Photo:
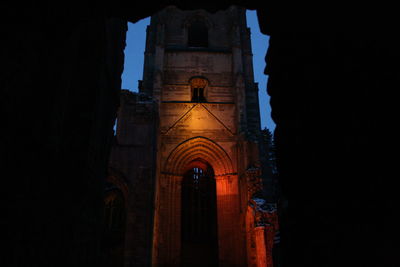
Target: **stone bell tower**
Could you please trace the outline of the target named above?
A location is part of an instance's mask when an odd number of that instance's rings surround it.
[[[260,186],[260,178],[259,153],[257,141],[260,133],[260,122],[257,83],[254,82],[250,36],[250,31],[246,24],[246,9],[235,7],[212,14],[201,10],[183,11],[171,6],[151,18],[151,24],[148,26],[143,80],[140,84],[140,92],[150,95],[158,105],[159,123],[157,132],[156,181],[152,260],[154,265],[211,266],[262,266],[266,260],[264,234],[256,234],[260,230],[255,218],[255,207],[251,205],[251,199]]]
[[[183,11],[171,6],[153,16],[147,30],[147,35],[143,79],[139,84],[139,94],[123,91],[119,110],[116,143],[113,148],[110,163],[113,174],[108,180],[114,188],[124,184],[120,195],[124,197],[127,221],[124,240],[120,238],[120,244],[125,243],[123,250],[115,246],[107,250],[117,259],[123,254],[125,266],[136,264],[159,266],[272,266],[270,251],[268,247],[266,225],[267,212],[258,194],[262,189],[259,145],[260,135],[260,122],[257,83],[254,83],[250,32],[246,24],[246,9],[234,7],[211,14],[203,10]]]

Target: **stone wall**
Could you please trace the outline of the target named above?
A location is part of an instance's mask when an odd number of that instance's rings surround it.
[[[121,105],[118,111],[117,130],[115,141],[112,147],[109,164],[110,168],[120,171],[127,182],[129,188],[129,192],[125,198],[127,215],[125,241],[124,258],[125,266],[137,265],[150,266],[151,262],[151,255],[153,228],[154,204],[155,191],[156,149],[156,134],[158,123],[157,105],[152,99],[145,95],[130,92],[124,89],[121,94]]]
[[[399,42],[397,36],[397,9],[377,3],[359,5],[355,8],[337,3],[329,9],[304,4],[280,6],[269,1],[260,6],[259,1],[204,1],[195,3],[174,1],[182,9],[204,7],[214,11],[238,2],[249,8],[257,8],[261,30],[271,37],[267,61],[273,117],[277,126],[275,134],[278,142],[278,164],[286,205],[282,217],[282,241],[284,260],[283,266],[338,266],[354,264],[358,266],[398,266],[398,258],[395,254],[397,223],[395,219],[398,205],[397,190],[389,152],[396,138],[390,136],[392,126],[396,124],[394,94],[399,86]],[[117,105],[118,81],[122,67],[123,25],[117,27],[122,35],[110,38],[106,33],[107,18],[112,17],[134,21],[148,16],[165,6],[166,2],[151,1],[139,7],[132,3],[121,4],[93,2],[87,5],[70,3],[47,7],[17,3],[4,9],[2,17],[3,42],[1,92],[2,135],[1,164],[4,176],[1,193],[3,244],[1,259],[4,266],[98,266],[97,234],[87,232],[100,227],[101,197],[102,180],[106,172],[107,144],[112,135],[112,126]],[[119,62],[107,63],[106,56],[114,53]],[[112,74],[107,71],[108,66],[117,73]]]

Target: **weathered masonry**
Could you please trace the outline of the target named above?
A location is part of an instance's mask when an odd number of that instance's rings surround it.
[[[250,31],[246,24],[246,9],[233,6],[226,10],[211,14],[204,10],[184,11],[172,6],[152,16],[147,32],[144,71],[138,94],[123,91],[117,126],[117,144],[113,147],[110,168],[122,171],[123,175],[132,188],[126,203],[128,220],[124,252],[126,262],[150,264],[157,266],[266,266],[268,260],[272,263],[271,250],[267,252],[266,238],[273,239],[273,231],[267,235],[263,203],[260,199],[254,199],[256,192],[261,191],[260,140],[260,119],[258,99],[258,84],[254,83]]]

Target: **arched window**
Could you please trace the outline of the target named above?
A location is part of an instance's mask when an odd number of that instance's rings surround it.
[[[208,29],[204,21],[198,19],[193,21],[190,25],[188,29],[188,46],[191,47],[208,47]]]

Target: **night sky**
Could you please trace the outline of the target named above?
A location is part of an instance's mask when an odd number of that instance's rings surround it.
[[[269,97],[266,92],[266,85],[268,77],[263,74],[265,63],[264,59],[267,47],[265,44],[269,42],[269,37],[261,34],[259,28],[255,11],[247,11],[247,22],[252,34],[251,37],[253,53],[253,57],[255,81],[259,83],[259,97],[260,101],[261,123],[262,128],[266,127],[272,131],[276,128],[270,116],[270,112]],[[134,24],[130,23],[128,24],[127,43],[125,50],[125,60],[124,71],[122,77],[122,88],[134,91],[138,91],[138,80],[142,80],[146,27],[150,22],[150,18],[146,18]]]

